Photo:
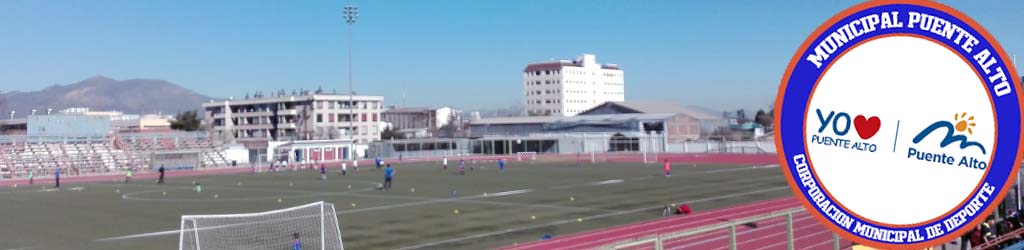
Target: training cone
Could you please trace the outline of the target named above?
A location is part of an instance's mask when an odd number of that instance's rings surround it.
[[[352,208],[353,207],[356,207],[358,205],[355,203],[351,203]]]
[[[214,197],[215,198],[219,198],[219,195],[218,194],[214,194],[213,198]]]
[[[278,203],[281,203],[282,201],[281,197],[280,199],[279,197],[277,200]]]
[[[415,188],[411,188],[410,190],[411,192],[415,192]]]
[[[570,201],[574,201],[576,199],[574,197],[570,197]]]
[[[452,212],[455,214],[459,214],[459,209],[458,211],[457,209]]]
[[[536,218],[536,216],[531,216],[531,219],[535,220]]]

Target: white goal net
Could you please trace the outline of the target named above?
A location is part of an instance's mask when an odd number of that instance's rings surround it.
[[[535,152],[518,152],[516,153],[517,157],[517,161],[522,161],[526,160],[529,161],[536,160],[536,157],[537,153]]]
[[[285,249],[293,249],[293,244],[300,244],[302,250],[343,250],[341,235],[335,209],[333,204],[322,201],[301,206],[266,212],[241,214],[203,215],[182,215],[179,250],[198,250]]]

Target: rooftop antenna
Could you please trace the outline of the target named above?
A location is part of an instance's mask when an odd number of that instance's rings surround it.
[[[407,90],[406,86],[406,82],[407,81],[403,80],[402,85],[402,107],[406,107]]]

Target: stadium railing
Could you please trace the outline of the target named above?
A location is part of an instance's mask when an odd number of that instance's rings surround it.
[[[737,250],[736,230],[737,226],[782,217],[786,217],[786,233],[787,249],[794,249],[794,242],[793,215],[797,213],[807,212],[802,208],[794,208],[728,221],[721,223],[672,233],[658,234],[635,239],[626,240],[613,243],[604,246],[599,249],[629,249],[644,246],[653,245],[655,250],[664,250],[664,242],[674,239],[692,236],[728,229],[729,233],[729,250]],[[835,250],[840,250],[840,241],[838,235],[833,233],[832,242],[833,240],[832,248]]]

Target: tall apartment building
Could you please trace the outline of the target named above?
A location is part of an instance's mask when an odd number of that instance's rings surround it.
[[[606,102],[619,102],[624,101],[624,72],[615,64],[598,64],[595,55],[589,54],[582,54],[574,60],[559,60],[528,64],[523,73],[525,94],[525,112],[531,116],[572,116]]]
[[[236,141],[245,144],[255,143],[264,144],[269,141],[314,140],[335,139],[352,139],[361,144],[379,140],[381,113],[383,106],[383,96],[351,96],[347,95],[316,93],[305,93],[296,95],[283,95],[268,97],[259,96],[242,100],[228,100],[202,104],[205,112],[204,120],[213,137]]]

